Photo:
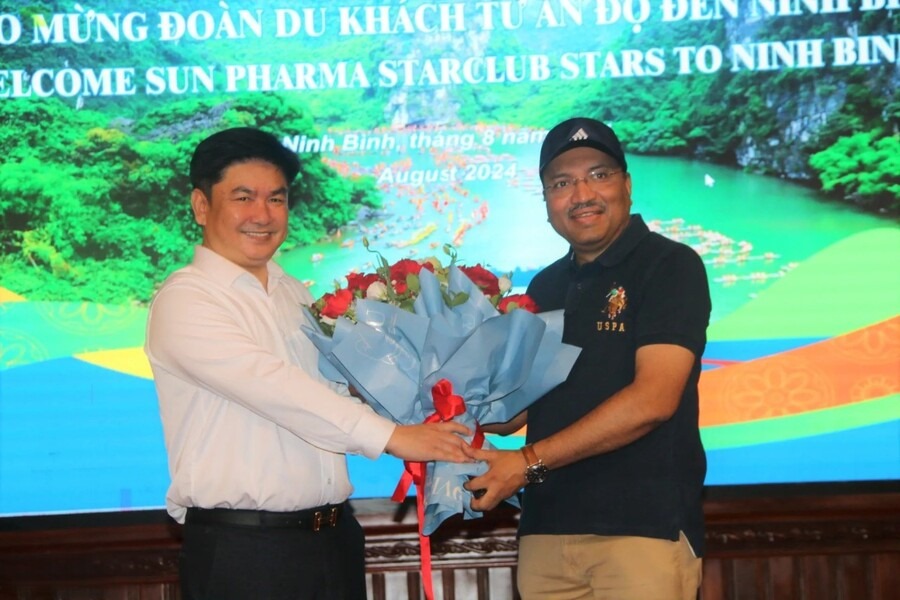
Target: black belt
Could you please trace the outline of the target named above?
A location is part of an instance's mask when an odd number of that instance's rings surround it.
[[[317,531],[325,527],[336,527],[344,505],[340,505],[327,505],[298,511],[284,512],[261,511],[238,509],[216,508],[208,509],[193,507],[188,507],[185,522],[193,524],[220,524],[262,527],[296,528]]]

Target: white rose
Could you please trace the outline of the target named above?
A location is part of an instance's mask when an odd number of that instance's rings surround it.
[[[368,286],[366,290],[366,298],[371,300],[384,301],[387,297],[387,287],[385,283],[381,281],[375,281]]]
[[[512,281],[508,276],[504,275],[498,278],[498,283],[501,295],[509,291],[512,287]]]

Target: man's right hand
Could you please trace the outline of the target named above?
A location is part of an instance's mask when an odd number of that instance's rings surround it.
[[[474,497],[470,504],[472,509],[478,511],[485,511],[493,509],[501,502],[515,493],[526,485],[525,473],[527,465],[525,458],[521,451],[515,450],[488,450],[471,448],[467,451],[471,458],[487,463],[489,468],[484,474],[471,479],[463,485],[468,490],[472,491]]]
[[[463,437],[471,435],[471,431],[463,425],[455,422],[445,422],[410,425],[398,425],[389,439],[385,449],[387,453],[402,459],[409,461],[419,462],[437,460],[452,462],[473,462],[463,450],[468,445]]]

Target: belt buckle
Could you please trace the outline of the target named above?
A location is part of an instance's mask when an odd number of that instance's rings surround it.
[[[338,513],[338,507],[331,507],[327,512],[327,517],[325,512],[321,511],[316,511],[313,516],[312,531],[317,532],[321,529],[324,524],[330,527],[335,527],[337,523]]]

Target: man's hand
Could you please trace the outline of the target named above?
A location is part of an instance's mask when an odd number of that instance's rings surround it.
[[[463,449],[470,447],[461,436],[471,436],[471,431],[463,425],[455,422],[445,422],[410,425],[398,425],[389,439],[385,449],[387,453],[402,459],[416,462],[438,460],[453,462],[473,462]]]
[[[466,452],[470,458],[486,462],[490,469],[483,475],[471,479],[463,486],[468,490],[482,495],[473,499],[471,503],[471,509],[478,511],[490,510],[522,488],[526,484],[525,473],[527,465],[523,455],[519,450],[505,451],[476,449],[469,447]]]

